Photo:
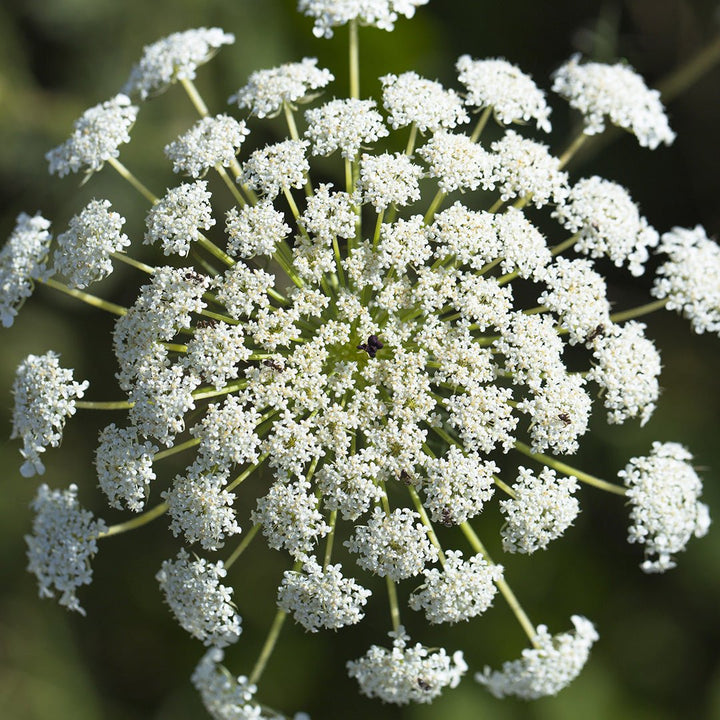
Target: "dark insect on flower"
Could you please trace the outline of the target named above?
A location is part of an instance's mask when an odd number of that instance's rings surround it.
[[[586,342],[589,343],[593,341],[599,337],[605,335],[605,329],[603,325],[598,325],[594,330],[589,333],[586,339]]]
[[[565,426],[569,426],[571,423],[571,419],[568,413],[563,412],[558,415],[558,418],[562,421]]]
[[[412,484],[412,478],[410,474],[404,469],[402,469],[399,474],[399,480],[403,482],[406,486]]]
[[[418,678],[417,683],[420,689],[424,691],[429,691],[431,688],[431,686],[427,681],[422,678]]]
[[[262,365],[263,365],[272,369],[277,372],[283,372],[286,368],[275,360],[271,359],[265,359],[262,361]]]
[[[370,358],[374,358],[378,350],[384,347],[384,345],[375,334],[369,336],[367,343],[363,343],[357,346],[357,349],[363,350],[367,352]]]
[[[442,524],[448,527],[454,525],[454,522],[451,511],[448,507],[443,507],[441,514],[441,520]]]

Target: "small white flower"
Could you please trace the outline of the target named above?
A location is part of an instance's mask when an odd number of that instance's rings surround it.
[[[178,622],[190,635],[202,641],[204,645],[219,648],[227,646],[237,641],[241,632],[241,620],[232,601],[232,590],[221,584],[220,580],[225,577],[227,573],[221,560],[214,564],[200,558],[190,561],[190,557],[185,550],[181,548],[175,560],[165,560],[156,576],[166,600]]]
[[[362,147],[372,144],[382,137],[386,137],[389,133],[382,120],[382,116],[374,109],[376,105],[375,101],[350,98],[333,100],[319,107],[306,111],[305,115],[308,126],[305,134],[312,142],[312,154],[317,155],[329,155],[339,149],[343,158],[354,160]]]
[[[171,143],[165,146],[164,152],[173,163],[173,172],[178,173],[182,172],[194,178],[202,177],[210,168],[218,166],[229,167],[235,159],[240,147],[249,133],[243,120],[238,121],[227,115],[218,115],[213,117],[202,118],[187,132]]]
[[[141,511],[144,507],[149,491],[150,484],[156,476],[152,468],[154,455],[159,449],[149,441],[142,442],[135,427],[119,428],[113,423],[100,432],[95,463],[99,485],[107,497],[111,507],[122,509],[123,505],[135,512]]]
[[[252,188],[264,194],[266,200],[272,200],[280,191],[292,188],[302,188],[306,181],[306,176],[309,170],[309,165],[305,155],[309,142],[297,140],[286,140],[253,152],[244,165],[242,179]]]
[[[463,106],[461,98],[452,90],[447,90],[438,82],[425,79],[411,71],[398,75],[389,74],[380,78],[383,88],[383,104],[390,114],[389,122],[393,130],[413,124],[422,132],[434,132],[442,128],[451,129],[468,122],[469,118]]]
[[[653,296],[660,298],[667,298],[667,308],[679,312],[690,320],[693,330],[698,333],[709,332],[720,334],[720,246],[708,237],[703,227],[697,225],[694,229],[676,228],[662,236],[660,251],[668,255],[670,259],[660,267],[652,291]]]
[[[226,232],[228,236],[227,252],[232,256],[247,259],[260,255],[272,256],[275,252],[277,245],[289,234],[291,230],[284,220],[284,215],[276,210],[271,203],[261,202],[255,205],[246,205],[239,211],[234,207],[229,210],[226,216]]]
[[[20,454],[26,459],[20,470],[23,476],[30,477],[36,474],[43,474],[45,469],[40,457],[47,446],[59,447],[66,419],[75,413],[75,400],[82,397],[89,384],[87,380],[80,383],[73,380],[73,370],[59,367],[59,355],[50,351],[42,356],[28,355],[17,368],[13,391],[15,401],[13,413],[13,426],[11,438],[22,438],[24,446]]]
[[[200,180],[193,183],[184,183],[167,191],[166,195],[155,204],[148,213],[146,220],[147,229],[144,238],[144,244],[151,244],[160,241],[165,255],[176,253],[185,257],[189,252],[191,243],[200,240],[201,230],[209,230],[215,223],[210,202],[211,195],[207,188],[207,181]]]
[[[317,58],[303,58],[302,62],[286,63],[276,68],[256,71],[251,74],[247,83],[228,99],[228,103],[235,104],[240,108],[246,108],[259,118],[272,117],[280,111],[284,103],[292,105],[309,101],[314,95],[311,91],[322,89],[335,79],[329,70],[317,67]]]
[[[364,615],[361,609],[366,603],[371,593],[360,585],[353,579],[343,577],[340,564],[330,565],[324,568],[311,559],[304,564],[303,572],[286,571],[278,591],[278,607],[287,612],[291,612],[295,620],[307,630],[314,632],[321,628],[337,630],[342,627],[358,623]]]
[[[58,174],[61,178],[71,172],[75,173],[86,165],[88,174],[100,170],[106,161],[119,155],[118,147],[122,144],[130,142],[129,132],[135,121],[138,109],[125,94],[119,94],[112,99],[88,109],[75,123],[73,133],[67,141],[46,154],[50,174]]]
[[[197,67],[209,60],[222,45],[234,43],[234,36],[216,28],[200,28],[174,33],[144,48],[141,60],[133,68],[124,90],[128,94],[138,93],[143,100],[151,95],[160,93],[172,84],[182,79],[191,80],[195,78]]]
[[[82,508],[77,501],[77,486],[72,483],[66,491],[52,490],[45,483],[39,487],[36,496],[31,505],[36,514],[33,524],[33,534],[24,537],[28,546],[28,570],[38,577],[40,597],[54,597],[55,591],[61,593],[59,604],[85,615],[76,595],[76,588],[90,583],[92,579],[92,569],[88,560],[97,553],[97,537],[108,529],[103,520],[94,518],[91,512]]]
[[[698,500],[702,490],[702,482],[691,465],[692,455],[679,444],[654,442],[650,456],[632,458],[626,467],[618,474],[625,484],[631,507],[628,541],[632,543],[637,542],[644,545],[645,559],[641,566],[646,573],[659,573],[675,567],[674,554],[684,550],[686,544],[692,536],[701,537],[707,533],[710,523],[708,506]]]
[[[410,595],[409,604],[413,610],[424,610],[427,620],[431,623],[455,623],[468,620],[485,612],[491,605],[497,591],[496,582],[503,577],[503,566],[490,564],[481,555],[474,555],[467,561],[463,560],[461,551],[447,551],[445,562],[441,570],[436,568],[424,570],[425,582]]]
[[[363,657],[347,663],[348,674],[357,680],[362,693],[370,697],[377,697],[386,702],[403,705],[413,702],[429,703],[441,694],[445,687],[456,687],[467,669],[462,652],[458,651],[449,657],[444,649],[429,650],[418,643],[408,647],[409,637],[401,625],[396,632],[388,633],[393,639],[393,646],[391,650],[373,644]]]
[[[357,20],[360,24],[372,26],[388,31],[392,31],[399,14],[411,19],[414,14],[416,7],[426,4],[429,0],[299,0],[298,9],[306,15],[315,18],[313,33],[316,37],[324,37],[329,38],[333,36],[333,28],[346,24],[353,20]]]
[[[50,222],[38,214],[32,217],[22,212],[17,218],[15,227],[7,242],[0,251],[0,321],[4,327],[11,327],[23,301],[32,295],[33,287],[33,279],[45,278],[49,275],[46,265],[46,261],[52,236],[48,231]]]
[[[493,695],[500,698],[510,695],[529,700],[556,694],[576,678],[587,661],[591,647],[599,637],[592,623],[582,616],[573,615],[571,619],[576,630],[550,636],[545,625],[538,625],[535,640],[535,647],[523,650],[521,659],[504,663],[502,671],[493,671],[487,666],[482,673],[475,674],[475,680],[486,686]]]
[[[524,73],[517,67],[502,59],[473,60],[469,55],[462,55],[457,62],[458,78],[467,88],[466,103],[479,109],[491,106],[496,118],[505,125],[513,123],[526,123],[535,119],[538,128],[550,133],[551,127],[548,118],[551,112],[546,102],[544,92],[538,88],[529,76]]]
[[[113,267],[109,256],[130,245],[130,240],[121,230],[125,220],[120,214],[109,210],[112,204],[107,200],[92,200],[79,214],[70,220],[69,229],[57,237],[57,246],[54,253],[54,270],[67,278],[71,287],[83,288],[112,274]]]
[[[640,145],[654,149],[662,142],[669,146],[676,136],[670,128],[660,97],[660,91],[648,89],[643,79],[628,66],[620,63],[613,65],[590,62],[581,65],[577,54],[556,71],[553,89],[569,101],[570,105],[580,111],[584,117],[586,134],[590,135],[602,132],[605,127],[605,117],[609,119],[611,123],[632,132],[637,138]]]
[[[398,508],[387,516],[382,509],[376,507],[366,525],[356,526],[353,536],[344,543],[351,552],[358,555],[357,562],[361,567],[381,577],[388,577],[395,582],[419,574],[428,562],[432,563],[437,560],[437,549],[429,541],[425,527],[419,522],[420,516],[407,508]]]
[[[561,536],[572,523],[579,512],[579,503],[572,495],[580,487],[575,477],[557,477],[555,471],[546,467],[537,477],[528,468],[518,467],[519,474],[513,487],[515,497],[500,501],[500,507],[506,522],[502,529],[503,548],[506,552],[530,554],[540,549],[545,549],[549,542]]]
[[[423,169],[414,163],[403,153],[384,153],[377,155],[362,154],[360,167],[359,190],[364,202],[370,202],[378,211],[386,209],[393,204],[401,207],[416,201],[420,198],[419,181],[423,174]]]

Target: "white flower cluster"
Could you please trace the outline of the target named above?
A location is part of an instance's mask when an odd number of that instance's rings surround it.
[[[545,467],[537,477],[528,468],[518,467],[519,474],[513,487],[514,497],[500,502],[500,507],[506,522],[501,531],[504,551],[530,554],[539,549],[545,549],[550,541],[562,535],[575,519],[579,511],[579,502],[572,496],[579,486],[575,477],[558,478],[554,470]]]
[[[329,70],[317,67],[317,58],[303,58],[302,62],[287,63],[275,68],[253,72],[248,79],[248,83],[227,100],[231,104],[236,104],[240,108],[246,108],[259,118],[272,117],[280,111],[285,103],[289,105],[307,102],[312,99],[310,91],[322,89],[335,79]]]
[[[28,548],[28,568],[38,579],[40,597],[53,597],[55,592],[61,593],[59,604],[85,615],[76,595],[76,588],[90,583],[92,579],[92,569],[88,561],[97,551],[97,537],[108,529],[103,521],[94,518],[91,512],[82,508],[77,501],[77,486],[72,483],[66,491],[52,490],[44,483],[39,488],[31,506],[36,514],[33,524],[33,534],[25,537]]]
[[[377,697],[386,702],[402,705],[412,702],[430,702],[441,693],[445,687],[456,687],[467,668],[462,651],[456,651],[450,658],[444,649],[431,651],[417,643],[413,646],[408,645],[410,639],[401,625],[396,632],[389,633],[393,640],[393,648],[389,650],[374,644],[362,658],[347,663],[349,675],[357,680],[362,692],[369,697]]]
[[[142,100],[165,90],[170,85],[180,80],[194,80],[198,66],[208,61],[221,46],[234,43],[234,36],[217,28],[198,28],[182,32],[174,33],[144,48],[142,58],[133,69],[123,91],[129,94],[137,93]]]
[[[357,21],[364,25],[369,25],[388,31],[392,31],[399,14],[411,18],[414,14],[416,8],[426,4],[429,0],[299,0],[298,9],[308,16],[315,18],[313,32],[316,36],[329,38],[333,36],[333,28],[346,24],[351,21]]]
[[[535,119],[538,128],[550,133],[551,127],[549,120],[550,110],[546,102],[544,92],[538,88],[529,76],[524,73],[517,67],[502,59],[473,60],[469,55],[462,55],[456,64],[459,81],[467,88],[466,103],[479,109],[490,107],[500,122],[506,125],[513,123],[525,123]]]
[[[147,229],[144,238],[146,245],[160,241],[165,255],[174,254],[187,255],[190,249],[190,243],[199,241],[201,235],[200,229],[208,230],[215,224],[210,203],[211,195],[207,188],[207,181],[199,180],[193,183],[184,183],[167,191],[166,195],[155,204],[149,212],[146,219]]]
[[[127,95],[119,94],[113,98],[89,109],[76,121],[72,136],[61,145],[47,153],[46,158],[49,163],[49,171],[62,177],[71,172],[76,173],[83,167],[87,167],[87,174],[100,170],[106,161],[119,156],[119,145],[130,142],[129,132],[137,117],[138,107],[132,104]]]
[[[667,299],[667,308],[679,311],[690,320],[694,331],[698,333],[709,332],[720,334],[720,246],[708,237],[703,227],[697,225],[694,229],[676,228],[662,236],[660,251],[668,255],[670,259],[658,269],[658,274],[652,292],[655,297]]]
[[[463,560],[461,551],[448,551],[442,569],[424,569],[425,581],[410,597],[409,606],[416,610],[423,610],[429,623],[455,623],[468,620],[483,613],[490,607],[497,591],[496,582],[503,577],[503,566],[488,563],[481,555],[474,555],[467,561]]]
[[[37,280],[116,314],[113,342],[123,400],[79,402],[89,383],[75,381],[53,352],[26,358],[16,377],[13,436],[23,439],[23,476],[43,472],[41,452],[60,443],[65,422],[77,409],[127,410],[126,418],[101,430],[95,460],[98,483],[111,507],[144,513],[108,529],[78,505],[74,486],[64,493],[41,487],[29,557],[43,596],[59,590],[62,604],[79,610],[74,588],[90,581],[89,559],[101,534],[116,535],[165,513],[171,534],[209,554],[234,543],[226,560],[194,558],[183,548],[156,573],[167,603],[183,629],[210,648],[192,676],[210,714],[221,720],[280,718],[255,699],[257,672],[234,679],[221,665],[222,650],[240,635],[240,620],[225,578],[256,536],[293,559],[277,590],[278,624],[286,612],[308,631],[335,630],[361,622],[372,587],[386,585],[392,612],[393,648],[373,647],[346,667],[366,695],[397,704],[431,701],[467,671],[462,654],[411,643],[400,620],[403,602],[433,624],[462,622],[485,613],[498,595],[513,599],[503,565],[490,559],[474,527],[492,528],[496,496],[505,525],[497,526],[504,552],[532,554],[563,534],[580,512],[575,495],[581,481],[628,497],[631,504],[630,541],[644,544],[646,572],[666,570],[690,538],[707,532],[710,517],[689,454],[675,443],[656,444],[649,457],[633,458],[620,475],[626,486],[607,483],[544,453],[572,455],[590,426],[593,393],[600,397],[610,423],[650,419],[659,395],[660,356],[641,323],[626,319],[663,305],[687,315],[696,331],[720,332],[720,250],[701,227],[658,235],[621,185],[597,176],[571,181],[563,158],[521,133],[528,122],[549,132],[549,106],[533,80],[505,60],[458,59],[459,92],[410,72],[382,76],[382,103],[354,94],[305,109],[334,77],[310,58],[253,74],[229,101],[254,117],[210,116],[192,82],[199,65],[233,37],[216,27],[173,34],[147,48],[125,89],[142,100],[180,81],[203,118],[164,149],[176,171],[192,177],[157,199],[116,158],[138,111],[125,94],[84,113],[69,141],[49,154],[51,173],[99,170],[108,161],[151,202],[143,241],[173,260],[152,265],[125,256],[124,219],[102,198],[87,205],[55,243],[53,271],[45,266],[53,245],[47,219],[22,215],[0,258],[0,318],[8,327]],[[586,115],[586,134],[600,131],[606,119],[630,130],[648,147],[673,138],[657,95],[627,68],[572,60],[556,74],[555,88]],[[534,631],[517,601],[510,604],[535,646],[497,672],[486,669],[477,679],[495,694],[533,698],[556,693],[579,673],[598,634],[587,619],[573,615],[574,631],[552,637],[543,624]],[[351,57],[356,60],[358,24],[391,29],[400,14],[410,17],[425,0],[299,0],[300,9],[315,20],[315,34],[330,36],[335,28],[350,22]],[[610,263],[641,276],[657,245],[667,257],[652,287],[658,302],[611,315],[613,289],[601,272]],[[113,257],[148,275],[127,308],[79,291],[111,273]],[[282,114],[289,134],[267,144],[248,130],[257,119]],[[537,473],[517,465],[519,453],[541,464]],[[167,456],[185,458],[171,472],[160,472]],[[473,549],[469,557],[456,547],[460,533]],[[471,111],[479,116],[474,130],[464,131]],[[239,520],[253,526],[242,539]]]
[[[643,79],[628,66],[620,63],[613,65],[591,62],[580,64],[579,56],[575,56],[556,71],[553,89],[569,101],[570,105],[580,111],[584,117],[586,134],[590,135],[602,132],[605,127],[605,117],[609,119],[611,123],[632,132],[637,138],[640,145],[654,149],[662,142],[669,146],[676,136],[669,126],[658,90],[648,89]]]
[[[130,245],[130,240],[121,230],[125,220],[119,213],[110,211],[111,203],[107,200],[92,200],[79,214],[70,220],[69,229],[57,237],[57,246],[54,253],[54,271],[65,276],[72,287],[83,288],[110,275],[113,269],[110,255]]]
[[[241,620],[231,599],[233,590],[221,584],[220,580],[225,577],[226,571],[222,562],[211,563],[204,559],[196,559],[190,562],[190,555],[182,548],[174,561],[165,560],[156,576],[168,604],[179,623],[185,630],[208,646],[220,648],[236,642],[241,632]]]
[[[310,632],[317,632],[320,628],[335,629],[358,623],[364,615],[361,608],[365,605],[371,592],[358,584],[354,579],[343,577],[340,564],[323,567],[311,560],[304,564],[303,572],[286,571],[282,582],[278,590],[278,607],[287,612],[291,612],[295,620]]]
[[[23,438],[23,447],[21,453],[25,460],[20,470],[22,475],[26,477],[44,473],[45,468],[39,456],[48,447],[58,447],[61,441],[66,419],[75,413],[75,401],[83,396],[89,385],[88,380],[80,383],[73,380],[73,370],[60,367],[57,353],[50,351],[41,356],[28,355],[17,369],[13,387],[14,403],[12,438]]]
[[[685,549],[685,545],[692,536],[701,537],[707,533],[710,523],[709,508],[698,500],[702,490],[701,481],[690,463],[692,455],[679,444],[654,442],[650,456],[632,458],[626,467],[618,473],[627,488],[627,496],[631,505],[631,524],[629,529],[628,542],[644,544],[645,558],[640,567],[647,573],[660,573],[676,566],[672,555]]]
[[[0,251],[0,321],[4,327],[12,326],[19,307],[32,293],[34,279],[47,277],[48,273],[45,263],[49,250],[51,235],[48,231],[50,222],[38,214],[30,216],[22,212],[17,218],[15,227],[9,239]]]
[[[599,637],[592,623],[582,616],[572,615],[571,619],[576,630],[551,636],[544,625],[538,626],[533,648],[524,649],[519,660],[504,662],[502,671],[493,671],[488,667],[481,673],[476,674],[475,679],[487,687],[492,694],[500,698],[511,695],[528,700],[556,694],[572,682],[580,672],[587,661],[591,647]]]

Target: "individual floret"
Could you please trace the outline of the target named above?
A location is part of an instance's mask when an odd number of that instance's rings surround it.
[[[25,447],[20,451],[25,460],[20,470],[23,476],[30,477],[36,474],[43,474],[45,469],[40,457],[47,446],[56,447],[60,444],[66,419],[75,413],[75,401],[83,396],[89,384],[87,380],[80,383],[73,380],[73,371],[59,366],[59,355],[50,351],[42,356],[28,355],[17,369],[13,388],[14,400],[12,438],[22,438]]]
[[[662,142],[669,146],[676,136],[671,129],[657,90],[648,89],[643,79],[630,66],[620,63],[613,65],[590,62],[581,65],[577,54],[555,72],[553,90],[563,96],[571,105],[583,114],[585,125],[584,132],[589,136],[604,131],[606,117],[613,124],[632,132],[637,138],[640,145],[654,149]]]
[[[666,307],[671,310],[676,310],[690,320],[694,331],[698,333],[709,332],[720,334],[720,248],[716,242],[708,238],[703,226],[697,226],[693,229],[675,228],[662,236],[660,251],[668,255],[670,259],[660,267],[651,293],[656,297],[667,300]]]
[[[247,83],[228,99],[228,103],[235,104],[240,108],[246,108],[259,118],[272,117],[279,113],[284,104],[292,105],[308,102],[316,96],[311,91],[322,89],[335,79],[329,70],[317,67],[317,58],[303,58],[302,62],[286,63],[276,68],[257,71],[251,74]]]
[[[645,573],[659,573],[675,567],[674,554],[683,551],[691,536],[702,537],[707,533],[710,523],[708,506],[698,500],[702,491],[702,482],[690,463],[692,456],[685,448],[676,443],[654,443],[649,456],[632,458],[624,470],[617,473],[627,488],[627,494],[631,507],[628,542],[644,544],[645,559],[640,566]]]
[[[240,147],[249,133],[244,122],[223,114],[212,117],[201,118],[188,132],[164,147],[164,152],[173,163],[173,170],[176,174],[181,172],[194,178],[203,177],[209,168],[220,166],[228,167],[233,163]]]
[[[347,663],[348,674],[357,680],[362,694],[398,705],[404,705],[410,702],[429,703],[439,696],[445,687],[455,688],[467,669],[462,651],[457,651],[450,657],[443,648],[431,650],[417,643],[413,646],[408,645],[410,638],[401,625],[396,632],[388,633],[393,639],[393,648],[389,650],[374,644],[363,657]]]
[[[110,211],[111,203],[107,200],[92,200],[79,214],[70,220],[69,229],[57,237],[57,246],[54,253],[54,271],[66,277],[71,287],[83,288],[110,275],[114,269],[110,257],[113,253],[120,252],[130,245],[130,240],[121,230],[125,220],[119,213]]]
[[[221,560],[213,564],[199,557],[190,562],[190,555],[182,548],[178,553],[176,559],[163,561],[161,569],[156,576],[166,600],[178,622],[190,635],[202,641],[204,645],[222,648],[236,642],[241,632],[241,620],[232,601],[232,590],[221,584],[220,580],[226,576],[227,572]]]
[[[466,104],[481,109],[491,107],[496,118],[503,124],[524,123],[535,120],[538,128],[550,133],[551,127],[548,117],[551,111],[546,102],[544,92],[538,88],[530,77],[522,72],[519,68],[502,59],[473,60],[469,55],[462,55],[456,63],[459,79],[467,89]]]
[[[11,327],[19,308],[26,299],[32,295],[34,279],[48,278],[49,273],[46,266],[46,261],[52,236],[48,231],[50,222],[38,214],[32,217],[24,213],[20,213],[17,218],[15,227],[7,242],[0,251],[0,321],[4,327]]]
[[[219,28],[202,28],[174,33],[145,47],[140,61],[133,68],[124,89],[128,94],[138,93],[142,100],[164,91],[173,83],[183,80],[193,80],[196,76],[197,67],[211,59],[220,47],[234,42],[234,35],[225,32]]]
[[[557,694],[578,676],[587,661],[591,647],[599,637],[592,623],[582,616],[572,615],[572,620],[575,630],[553,636],[549,634],[545,625],[538,625],[533,647],[524,649],[519,660],[504,662],[502,671],[493,671],[487,666],[482,673],[475,674],[475,680],[487,687],[494,696],[501,698],[510,695],[529,700]]]
[[[75,123],[73,133],[67,141],[46,154],[50,174],[58,174],[61,178],[71,172],[76,173],[83,167],[87,167],[86,173],[90,174],[101,169],[105,162],[119,156],[119,145],[130,142],[129,132],[135,121],[138,109],[125,94],[119,94],[112,99],[88,109]]]
[[[45,483],[39,487],[36,496],[31,505],[36,514],[33,524],[33,534],[24,537],[28,546],[28,570],[38,577],[40,597],[54,597],[56,591],[61,593],[59,604],[85,615],[76,595],[76,588],[90,583],[92,579],[92,570],[89,560],[97,551],[97,537],[108,529],[103,520],[94,518],[91,512],[82,508],[77,501],[77,486],[72,483],[66,491],[52,490]]]
[[[514,497],[500,502],[501,510],[506,521],[501,531],[504,551],[514,553],[530,554],[540,549],[545,549],[549,542],[561,536],[573,522],[579,513],[579,503],[572,495],[580,487],[575,477],[557,477],[555,471],[545,467],[537,477],[528,468],[518,467],[519,474],[513,487]]]

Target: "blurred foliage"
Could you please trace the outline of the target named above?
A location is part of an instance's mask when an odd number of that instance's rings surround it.
[[[662,720],[720,718],[720,533],[714,531],[679,557],[679,567],[662,577],[644,576],[638,569],[640,551],[625,544],[627,517],[617,498],[583,489],[583,513],[564,541],[533,557],[503,557],[511,583],[533,619],[557,632],[568,628],[570,613],[583,613],[596,623],[601,637],[581,678],[556,698],[528,703],[495,700],[469,678],[433,705],[398,709],[361,698],[345,675],[344,662],[365,652],[369,642],[383,642],[389,624],[381,599],[362,626],[348,629],[341,636],[309,635],[290,623],[262,682],[260,697],[285,710],[305,709],[315,718],[477,718],[545,720]],[[210,107],[219,111],[251,71],[310,55],[337,72],[336,94],[345,93],[346,37],[342,29],[331,42],[312,37],[310,21],[294,13],[294,0],[28,0],[0,5],[0,233],[9,235],[18,211],[42,211],[58,231],[91,197],[108,195],[128,219],[127,232],[139,234],[146,207],[108,168],[79,189],[77,176],[58,180],[47,177],[44,153],[64,140],[79,113],[118,91],[145,43],[189,27],[217,25],[235,33],[238,41],[200,71],[198,84]],[[4,442],[0,449],[3,482],[0,506],[0,715],[7,720],[187,720],[206,716],[188,678],[203,649],[180,630],[161,601],[153,574],[176,549],[162,522],[105,542],[94,563],[95,581],[80,594],[89,616],[83,619],[36,597],[35,579],[26,573],[23,535],[31,529],[30,501],[38,481],[20,478],[17,443]],[[411,21],[401,20],[393,34],[370,30],[361,33],[363,85],[374,91],[377,75],[411,69],[454,85],[454,60],[463,52],[478,57],[502,56],[519,65],[547,89],[551,71],[576,50],[605,62],[624,57],[653,84],[717,34],[715,2],[701,0],[529,1],[434,0]],[[705,497],[716,517],[720,511],[720,385],[717,338],[694,337],[681,319],[665,314],[646,319],[663,355],[665,388],[658,411],[646,428],[607,426],[600,411],[574,463],[610,480],[630,456],[647,453],[652,439],[688,444],[704,471]],[[717,171],[720,154],[720,74],[716,68],[674,102],[668,111],[678,136],[675,146],[652,153],[638,148],[631,137],[620,137],[584,166],[573,167],[574,177],[594,171],[627,185],[652,224],[662,231],[673,225],[704,224],[712,236],[720,230]],[[110,349],[111,319],[40,288],[12,329],[3,330],[0,381],[4,396],[1,435],[9,436],[13,369],[26,354],[56,349],[78,377],[90,379],[94,397],[114,397],[114,361]],[[226,653],[230,669],[248,673],[272,617],[271,593],[287,563],[280,553],[267,551],[259,564],[252,551],[230,572],[245,629],[240,642]],[[133,143],[123,150],[122,160],[152,187],[163,187],[172,180],[161,148],[196,119],[178,87],[143,108]],[[468,625],[423,633],[423,641],[464,647],[471,666],[495,665],[518,654],[525,639],[500,599],[485,617]],[[92,465],[96,433],[110,418],[80,413],[68,426],[63,447],[50,453],[46,481],[56,488],[78,483],[83,504],[98,502]],[[609,271],[609,282],[625,307],[643,302],[650,282]],[[129,302],[137,282],[129,270],[119,269],[98,292]],[[569,133],[573,118],[557,103],[553,126]],[[121,514],[95,507],[111,523]],[[407,613],[411,631],[420,622]],[[239,520],[247,525],[248,506]]]

